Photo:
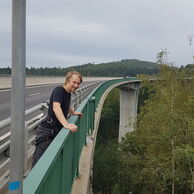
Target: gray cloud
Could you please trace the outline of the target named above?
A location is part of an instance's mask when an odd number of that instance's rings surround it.
[[[62,67],[92,62],[96,63],[131,58],[135,58],[143,60],[155,61],[157,52],[163,48],[167,48],[170,53],[169,60],[174,61],[177,66],[193,63],[194,48],[193,43],[190,47],[187,39],[189,34],[194,33],[194,26],[192,25],[194,17],[193,9],[194,5],[193,0],[162,0],[158,1],[152,0],[100,0],[96,1],[86,0],[79,1],[71,0],[41,0],[43,1],[34,0],[32,1],[27,1],[27,66],[62,66]],[[11,64],[10,42],[11,36],[11,3],[6,0],[1,0],[0,5],[0,66],[6,66]]]

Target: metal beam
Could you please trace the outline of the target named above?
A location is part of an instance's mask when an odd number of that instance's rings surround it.
[[[25,130],[25,74],[26,52],[26,0],[12,0],[12,80],[11,103],[11,131],[10,164],[10,179],[9,188],[10,194],[23,194],[23,180],[24,158],[24,152]]]

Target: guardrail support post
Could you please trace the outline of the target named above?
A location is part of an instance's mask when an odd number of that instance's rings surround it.
[[[23,180],[24,158],[24,150],[25,128],[25,94],[25,73],[26,53],[25,55],[26,49],[25,47],[26,43],[26,0],[12,0],[12,80],[11,103],[11,134],[10,167],[10,179],[9,188],[10,194],[23,194]]]
[[[43,113],[43,116],[47,115],[48,111],[48,107],[47,103],[42,103],[41,106],[42,104],[42,108],[41,109]]]

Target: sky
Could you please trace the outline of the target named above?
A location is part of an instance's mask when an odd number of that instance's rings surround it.
[[[113,61],[119,61],[123,59],[137,59],[147,61],[155,62],[157,53],[163,49],[167,49],[168,53],[168,62],[178,66],[194,63],[194,10],[194,0],[51,0],[26,0],[26,67],[67,67],[75,65],[80,65],[88,63],[103,63]],[[0,67],[4,67],[11,66],[11,30],[12,0],[0,0]],[[189,42],[188,37],[193,37],[193,41]]]

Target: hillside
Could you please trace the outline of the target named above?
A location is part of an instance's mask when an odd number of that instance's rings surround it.
[[[80,72],[83,76],[104,76],[102,77],[114,76],[118,77],[123,76],[135,76],[138,74],[155,74],[159,72],[159,68],[158,64],[150,62],[137,60],[135,59],[128,59],[124,60],[121,60],[121,61],[105,63],[97,64],[88,63],[88,64],[73,66],[67,68],[55,67],[50,68],[46,67],[42,67],[38,68],[30,67],[32,68],[26,68],[26,74],[29,75],[38,75],[42,76],[47,75],[63,76],[64,75],[69,71],[76,70]],[[11,74],[11,69],[12,68],[9,67],[5,68],[0,68],[0,74],[2,75]]]
[[[124,60],[122,60],[117,62],[113,62],[97,64],[87,64],[79,66],[77,66],[71,67],[66,69],[71,70],[76,70],[82,73],[83,75],[88,76],[135,76],[142,73],[145,74],[154,74],[159,72],[159,66],[155,63],[144,61],[137,60],[133,59],[130,60],[128,59]]]

